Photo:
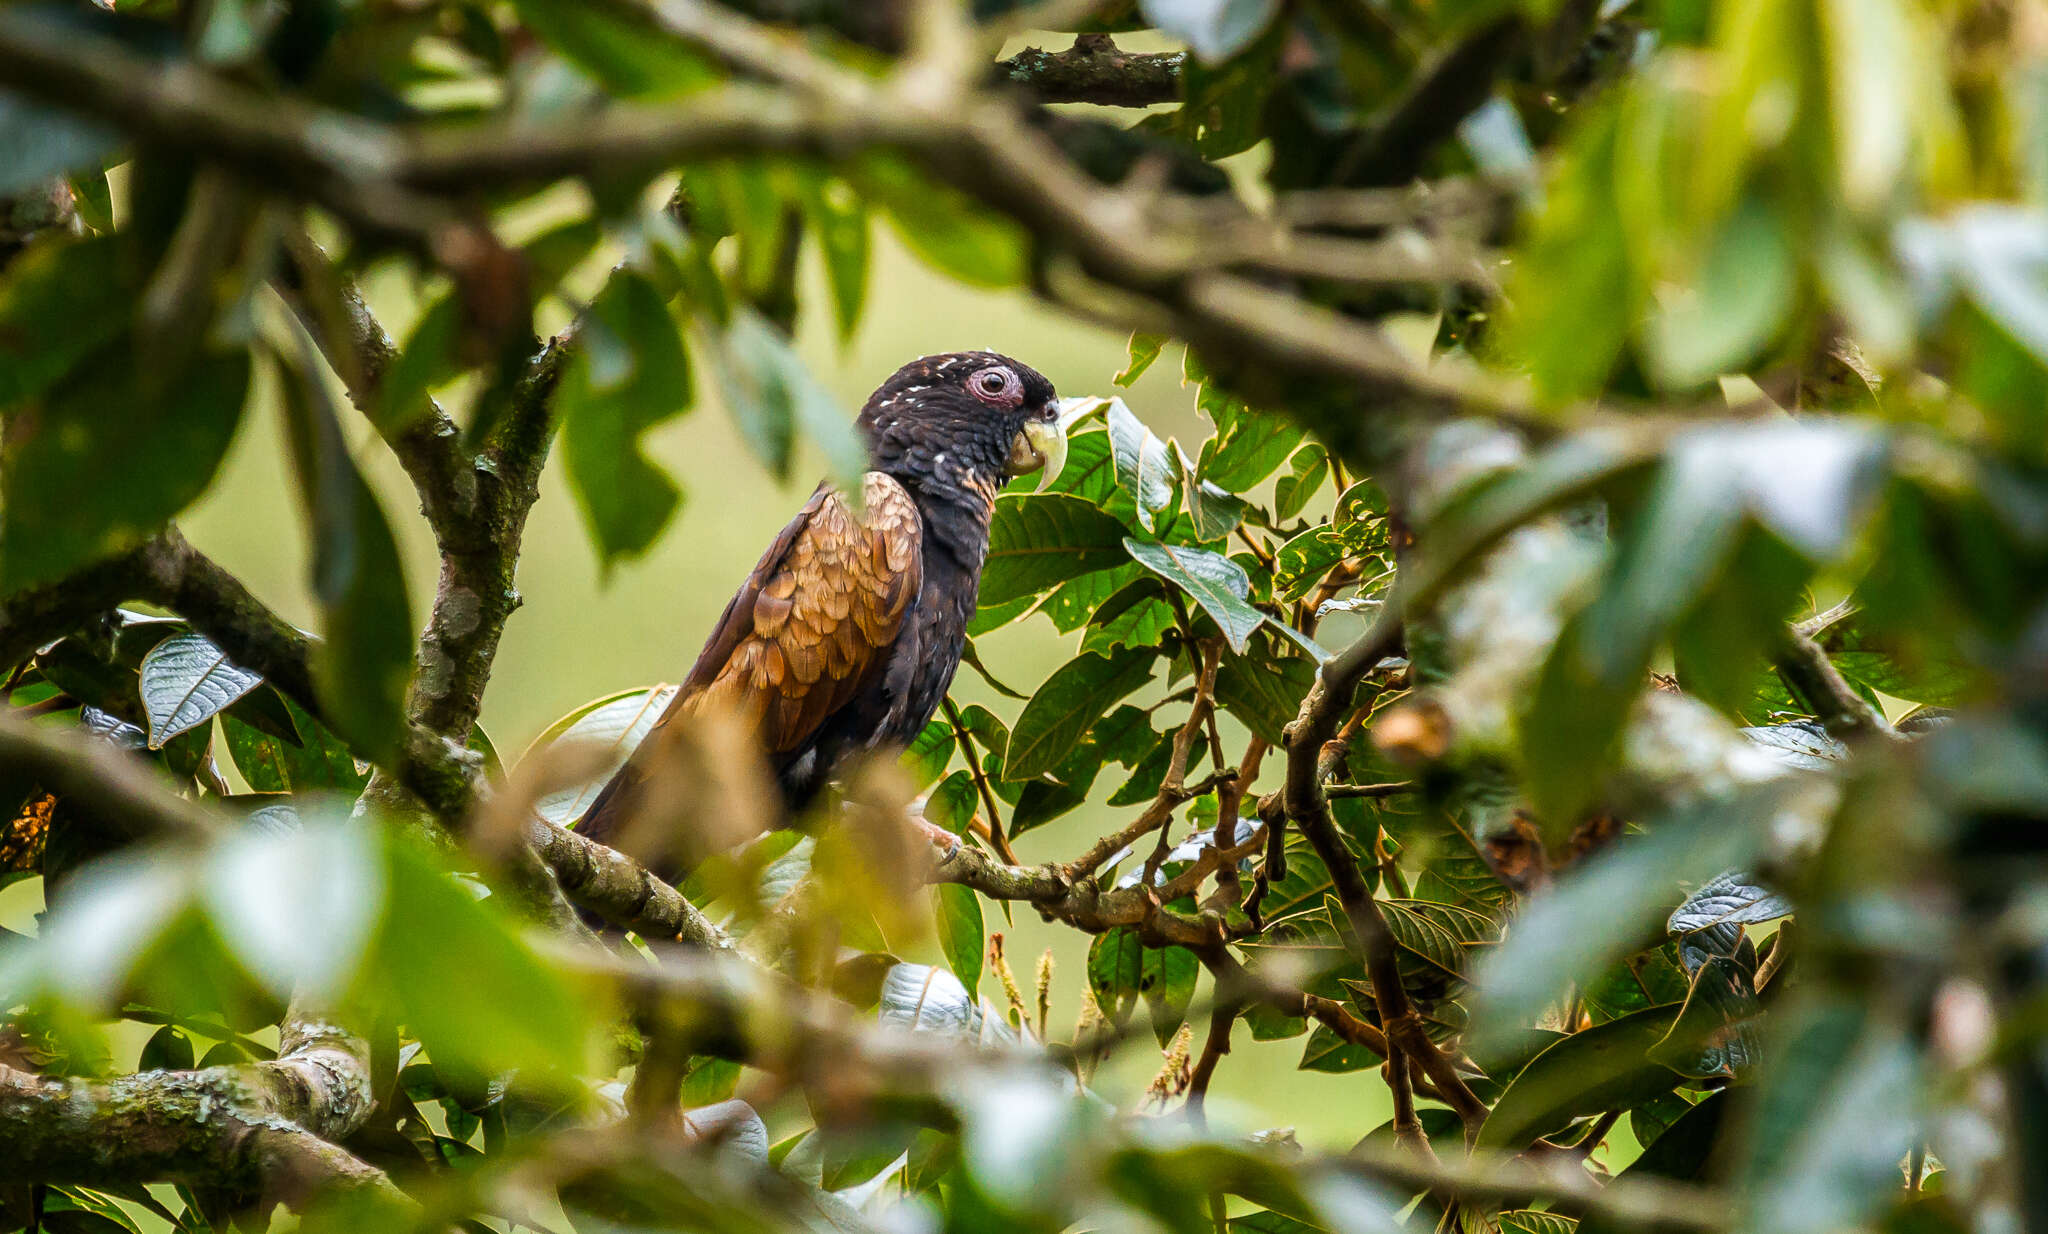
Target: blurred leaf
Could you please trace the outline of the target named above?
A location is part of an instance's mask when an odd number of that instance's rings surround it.
[[[1503,1234],[1574,1234],[1580,1224],[1576,1218],[1541,1210],[1521,1209],[1501,1212],[1496,1216]]]
[[[20,254],[6,268],[4,281],[0,281],[0,411],[55,384],[82,360],[124,334],[132,311],[126,301],[130,291],[120,239],[100,237],[67,242],[49,235]]]
[[[1147,21],[1166,33],[1185,42],[1202,58],[1212,62],[1225,60],[1243,50],[1265,29],[1279,9],[1279,0],[1140,0],[1140,7]]]
[[[1898,0],[1824,0],[1818,5],[1836,158],[1843,198],[1851,207],[1872,208],[1896,192],[1898,179],[1905,170],[1917,128],[1912,111],[1917,93],[1912,87],[1920,77],[1912,28]]]
[[[1752,199],[1735,211],[1706,250],[1692,286],[1667,293],[1646,327],[1649,355],[1661,385],[1684,390],[1707,382],[1718,375],[1744,369],[1776,335],[1794,308],[1797,276],[1795,255],[1784,225],[1769,206]]]
[[[443,294],[424,308],[405,344],[393,358],[384,375],[378,394],[376,421],[380,429],[390,433],[403,429],[427,414],[432,389],[456,378],[464,366],[457,352],[462,328],[462,302],[454,292]]]
[[[143,659],[139,679],[140,696],[149,720],[151,748],[160,748],[167,740],[202,724],[263,683],[261,676],[235,666],[218,647],[201,634],[183,634],[161,641]]]
[[[403,843],[388,843],[383,879],[389,894],[373,965],[377,992],[392,1000],[395,1011],[440,1067],[464,1068],[482,1076],[525,1069],[536,1082],[547,1071],[574,1073],[586,1060],[589,1031],[601,1007],[588,990],[580,989],[527,945],[494,901],[481,901],[425,857]]]
[[[82,363],[68,379],[48,390],[38,404],[16,407],[8,416],[4,452],[0,452],[0,489],[6,503],[0,514],[0,593],[54,580],[84,565],[141,544],[208,489],[240,420],[249,374],[247,353],[196,358],[167,390],[140,371],[126,342],[118,341]]]
[[[728,404],[757,455],[777,478],[787,478],[792,461],[793,429],[799,426],[824,455],[829,477],[845,492],[858,492],[867,463],[866,445],[836,399],[818,383],[774,326],[752,310],[738,309],[725,333],[720,373]]]
[[[646,22],[626,20],[620,15],[624,10],[566,0],[514,0],[521,22],[559,53],[621,97],[646,100],[671,100],[719,79],[711,64],[695,49]]]
[[[864,197],[884,208],[901,242],[923,261],[950,276],[972,286],[1005,287],[1023,283],[1026,273],[1025,238],[1014,222],[991,213],[952,188],[932,182],[896,155],[870,155],[846,173]]]
[[[1083,499],[1065,494],[1050,493],[1028,497],[1004,495],[996,500],[988,551],[980,582],[980,604],[992,607],[1038,594],[1059,583],[1128,562],[1123,543],[1126,533],[1122,524]]]
[[[1518,1151],[1540,1137],[1564,1128],[1571,1120],[1612,1109],[1627,1109],[1671,1090],[1679,1082],[1677,1074],[1649,1059],[1649,1050],[1667,1035],[1678,1016],[1678,1007],[1658,1007],[1572,1034],[1538,1054],[1506,1089],[1481,1128],[1475,1147],[1499,1151]]]
[[[283,385],[291,447],[312,538],[311,584],[324,612],[324,638],[313,647],[313,676],[326,715],[353,747],[374,760],[395,759],[405,737],[404,697],[412,676],[414,623],[395,539],[373,492],[353,465],[326,390],[302,350]]]
[[[834,179],[815,179],[807,182],[806,208],[823,257],[841,342],[849,340],[856,328],[867,293],[870,263],[871,226],[866,204],[842,182]]]
[[[341,820],[320,819],[291,830],[248,828],[234,834],[213,852],[202,877],[201,895],[212,925],[237,958],[281,1000],[302,994],[317,1001],[338,996],[361,963],[384,909],[384,870],[374,830]]]
[[[1081,655],[1054,672],[1026,704],[1011,734],[1003,761],[1003,777],[1013,781],[1029,780],[1053,772],[1112,705],[1151,679],[1155,655],[1145,650],[1121,650],[1109,656]]]
[[[1132,558],[1187,593],[1214,619],[1233,653],[1244,655],[1250,637],[1267,618],[1249,603],[1250,579],[1242,567],[1223,555],[1200,549],[1126,539],[1122,542]]]
[[[603,769],[582,784],[550,793],[534,803],[534,811],[547,821],[569,827],[587,811],[606,782],[628,758],[673,699],[678,687],[666,685],[649,689],[630,690],[592,700],[558,720],[535,739],[521,761],[534,756],[543,746],[561,741],[603,747],[608,755]]]
[[[982,973],[985,943],[983,910],[977,892],[960,884],[944,883],[933,886],[934,910],[939,941],[948,963],[955,975],[969,992],[976,990]]]
[[[119,134],[101,124],[65,110],[31,102],[10,92],[0,92],[0,195],[13,195],[54,177],[90,168],[96,170],[101,159],[117,147]]]
[[[648,431],[689,409],[693,398],[691,370],[678,330],[659,291],[641,274],[625,268],[614,273],[589,307],[560,380],[555,402],[562,424],[562,457],[579,506],[605,571],[619,559],[645,553],[678,508],[682,495],[672,480],[642,452],[641,440]]]

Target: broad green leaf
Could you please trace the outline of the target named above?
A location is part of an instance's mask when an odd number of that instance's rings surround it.
[[[168,390],[139,370],[128,343],[119,339],[80,364],[68,379],[44,392],[39,401],[17,405],[6,415],[6,438],[0,460],[0,593],[57,579],[87,564],[141,544],[206,491],[219,467],[239,421],[248,384],[249,362],[246,353],[202,357],[188,365]]]
[[[1196,548],[1146,542],[1128,538],[1122,543],[1133,559],[1187,593],[1216,622],[1232,652],[1243,656],[1250,637],[1267,618],[1249,603],[1250,579],[1242,567],[1220,554]]]
[[[641,439],[646,432],[689,409],[694,394],[690,367],[677,326],[659,292],[642,274],[621,269],[604,285],[582,321],[556,395],[556,410],[562,421],[563,457],[571,487],[605,570],[618,560],[645,552],[680,505],[681,495],[673,480],[642,453]]]
[[[1156,1039],[1162,1048],[1168,1045],[1185,1020],[1200,971],[1200,965],[1194,953],[1182,947],[1172,946],[1158,949],[1147,949],[1140,989],[1146,1004]]]
[[[1327,453],[1321,445],[1312,442],[1295,451],[1290,460],[1289,471],[1276,481],[1274,515],[1276,520],[1283,523],[1299,516],[1306,505],[1319,491],[1332,472]]]
[[[1135,931],[1120,926],[1098,937],[1089,949],[1087,964],[1088,983],[1099,1008],[1117,1024],[1126,1020],[1141,999],[1146,1003],[1157,1038],[1164,1046],[1182,1023],[1200,968],[1194,954],[1180,947],[1150,948],[1143,945]]]
[[[991,525],[990,545],[981,577],[979,597],[981,605],[994,607],[1039,594],[1064,581],[1127,563],[1129,558],[1122,545],[1127,533],[1120,522],[1080,497],[1050,493],[1028,497],[1005,495],[997,499]]]
[[[933,905],[938,938],[948,964],[969,993],[977,989],[982,973],[985,947],[983,910],[977,893],[970,888],[946,882],[933,887]]]
[[[1612,1109],[1626,1109],[1670,1091],[1679,1081],[1677,1074],[1649,1059],[1649,1051],[1666,1036],[1678,1017],[1678,1007],[1657,1007],[1568,1036],[1537,1055],[1507,1087],[1479,1132],[1476,1148],[1497,1151],[1519,1151],[1540,1137],[1561,1129],[1573,1120]]]
[[[1379,1066],[1383,1058],[1364,1046],[1347,1041],[1325,1025],[1317,1024],[1309,1033],[1303,1052],[1297,1064],[1299,1070],[1329,1073],[1349,1073]]]
[[[1219,667],[1215,686],[1218,705],[1276,748],[1284,743],[1283,728],[1293,721],[1316,676],[1316,667],[1305,658],[1297,656],[1270,659],[1225,655]]]
[[[289,698],[280,698],[299,739],[294,742],[263,731],[239,718],[234,707],[222,719],[222,729],[231,759],[253,788],[260,792],[301,792],[324,789],[351,795],[359,791],[367,781],[368,769],[358,764],[346,744]]]
[[[0,285],[0,412],[53,385],[86,357],[125,333],[132,310],[123,245],[119,239],[103,237],[67,242],[54,235],[28,247],[8,265]],[[99,365],[113,363],[112,356],[102,356]]]
[[[1219,424],[1219,435],[1204,446],[1198,470],[1202,478],[1232,493],[1240,493],[1258,484],[1279,467],[1302,441],[1303,431],[1285,416],[1239,407],[1226,424]]]
[[[238,667],[206,637],[195,633],[173,636],[157,644],[143,659],[139,675],[139,692],[149,723],[151,748],[159,748],[170,739],[199,726],[263,683],[261,676]]]
[[[1648,352],[1653,370],[1664,387],[1685,390],[1746,367],[1771,342],[1794,309],[1798,274],[1795,254],[1784,223],[1768,205],[1752,200],[1737,210],[1707,247],[1690,289],[1672,295],[1646,326]]]
[[[311,370],[303,349],[283,384],[289,437],[312,542],[311,583],[323,610],[324,638],[313,650],[313,677],[325,714],[350,745],[372,760],[394,759],[403,743],[405,727],[404,703],[413,668],[414,623],[396,542],[377,500],[351,459],[324,385]]]
[[[1576,1218],[1541,1210],[1527,1209],[1503,1211],[1496,1216],[1503,1234],[1574,1234],[1580,1224]]]
[[[1152,675],[1155,656],[1148,650],[1122,650],[1109,656],[1081,655],[1055,671],[1037,691],[1020,714],[1009,739],[1003,765],[1003,778],[1015,781],[1034,779],[1057,769],[1090,730],[1116,702],[1146,683]]]
[[[904,750],[901,761],[912,776],[917,787],[922,788],[931,785],[943,775],[957,748],[958,744],[952,727],[943,720],[935,719],[928,723]]]
[[[165,1070],[188,1070],[194,1066],[196,1059],[193,1043],[185,1033],[174,1025],[165,1024],[145,1043],[138,1060],[138,1071]]]

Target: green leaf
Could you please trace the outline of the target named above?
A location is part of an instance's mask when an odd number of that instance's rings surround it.
[[[1003,778],[1015,781],[1035,779],[1056,769],[1113,704],[1146,683],[1152,675],[1155,656],[1147,650],[1124,650],[1107,657],[1083,654],[1055,671],[1032,697],[1019,716],[1008,743],[1003,766]]]
[[[948,883],[933,886],[934,912],[939,942],[950,968],[970,994],[977,989],[982,973],[985,947],[983,910],[978,895],[969,887]]]
[[[81,361],[125,332],[131,312],[122,241],[110,236],[68,242],[51,236],[29,246],[6,269],[4,283],[0,283],[0,411],[53,385]]]
[[[376,420],[381,431],[400,431],[426,414],[432,389],[450,381],[463,369],[457,351],[462,325],[462,302],[454,293],[446,293],[424,308],[405,344],[388,366],[378,395]]]
[[[1579,1224],[1576,1218],[1560,1215],[1546,1211],[1529,1209],[1502,1211],[1496,1216],[1503,1234],[1575,1234]]]
[[[1184,590],[1215,620],[1232,652],[1243,655],[1251,635],[1266,621],[1265,615],[1248,603],[1250,580],[1243,568],[1220,554],[1195,548],[1145,542],[1126,537],[1124,546],[1134,560]]]
[[[1516,1152],[1540,1137],[1561,1129],[1574,1119],[1612,1109],[1626,1109],[1670,1091],[1679,1082],[1677,1074],[1649,1059],[1649,1051],[1666,1036],[1678,1017],[1677,1006],[1655,1007],[1569,1036],[1539,1053],[1508,1086],[1481,1129],[1474,1148]]]
[[[1275,747],[1284,743],[1283,728],[1294,719],[1315,677],[1316,669],[1305,657],[1289,656],[1273,659],[1225,655],[1218,671],[1215,688],[1218,705]]]
[[[1107,411],[1108,429],[1118,483],[1133,502],[1138,522],[1148,532],[1154,530],[1154,515],[1171,505],[1174,493],[1167,446],[1118,399],[1110,399]]]
[[[58,579],[82,566],[141,544],[206,491],[218,469],[239,421],[248,383],[248,354],[198,357],[167,390],[140,370],[126,341],[117,341],[85,361],[68,379],[46,391],[39,402],[14,407],[8,414],[0,458],[0,594]]]
[[[644,553],[680,505],[680,489],[640,448],[644,433],[689,409],[694,395],[690,367],[677,326],[667,310],[662,294],[641,274],[621,269],[604,285],[583,319],[556,395],[556,410],[562,421],[563,461],[580,510],[605,570],[619,559]]]
[[[1707,248],[1692,288],[1684,294],[1674,293],[1644,327],[1651,368],[1662,386],[1671,389],[1688,389],[1747,366],[1777,335],[1796,303],[1797,262],[1784,224],[1768,205],[1752,199],[1738,209]]]
[[[850,339],[857,325],[866,296],[870,268],[871,224],[866,204],[845,182],[835,179],[815,179],[810,181],[805,203],[824,262],[841,342]]]
[[[1145,372],[1160,355],[1166,343],[1166,336],[1138,331],[1130,336],[1127,347],[1128,360],[1125,368],[1113,377],[1113,383],[1120,387],[1128,388]]]
[[[575,1072],[586,1062],[591,1029],[598,1008],[589,991],[579,989],[532,950],[494,900],[481,901],[421,853],[395,841],[388,848],[384,881],[390,895],[372,967],[378,992],[393,1000],[396,1012],[441,1068],[455,1067],[486,1076],[517,1070]]]
[[[1149,1014],[1156,1039],[1162,1048],[1168,1045],[1185,1020],[1200,971],[1200,964],[1193,952],[1177,945],[1163,948],[1146,950],[1139,986]]]
[[[1297,450],[1290,459],[1290,471],[1276,482],[1274,516],[1277,521],[1284,522],[1296,518],[1328,479],[1332,471],[1326,450],[1320,444],[1310,443]]]
[[[952,727],[943,720],[934,719],[928,722],[904,750],[900,761],[910,773],[916,787],[923,788],[937,781],[945,772],[957,748],[957,742]]]
[[[900,241],[924,262],[962,282],[980,287],[1008,287],[1024,282],[1027,271],[1025,237],[1015,223],[986,210],[956,190],[930,180],[897,155],[870,155],[850,170],[847,178],[871,201],[883,207]]]
[[[209,721],[213,716],[262,684],[262,677],[234,665],[209,639],[196,633],[179,635],[161,641],[145,656],[139,671],[139,693],[150,724],[150,748],[161,748],[166,741]]]
[[[852,422],[833,397],[812,376],[777,329],[755,311],[738,308],[724,334],[719,371],[727,403],[756,454],[775,476],[787,479],[793,458],[794,430],[799,427],[821,448],[831,480],[846,492],[859,492],[867,461],[866,448]]]
[[[718,80],[719,74],[699,51],[654,26],[652,22],[625,18],[629,10],[568,0],[514,0],[521,22],[561,55],[621,97],[645,100],[670,100]]]
[[[298,792],[327,789],[353,796],[367,783],[368,771],[358,765],[347,745],[290,699],[279,697],[300,739],[295,743],[264,732],[242,720],[232,708],[223,719],[223,729],[231,759],[253,788],[260,792]]]
[[[1049,493],[1029,497],[1004,495],[997,499],[991,525],[990,545],[981,576],[979,604],[992,607],[1039,594],[1060,583],[1126,563],[1130,559],[1123,546],[1125,526],[1087,501],[1069,494]]]
[[[1309,1033],[1296,1069],[1337,1074],[1348,1073],[1379,1066],[1383,1058],[1364,1046],[1347,1041],[1325,1025],[1317,1024]]]
[[[1239,407],[1226,425],[1219,423],[1219,435],[1204,446],[1199,471],[1203,478],[1232,493],[1244,492],[1261,482],[1282,464],[1300,443],[1304,432],[1287,417]]]
[[[1162,1046],[1169,1042],[1183,1021],[1200,968],[1194,954],[1181,947],[1146,948],[1134,930],[1119,926],[1099,936],[1090,947],[1087,962],[1088,979],[1097,1004],[1114,1023],[1124,1023],[1141,999],[1147,1004],[1155,1033]]]
[[[412,675],[414,626],[402,565],[392,532],[375,497],[350,458],[325,387],[309,367],[303,349],[283,386],[291,447],[313,542],[311,585],[323,609],[325,638],[313,648],[313,678],[326,714],[350,745],[374,761],[395,758],[405,739],[404,698]]]
[[[150,1037],[142,1049],[137,1066],[138,1071],[167,1070],[189,1070],[195,1065],[196,1057],[192,1040],[175,1025],[166,1024]]]

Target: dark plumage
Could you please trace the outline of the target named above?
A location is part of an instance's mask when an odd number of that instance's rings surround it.
[[[910,741],[938,709],[958,666],[987,548],[994,498],[1007,477],[1044,466],[1050,478],[1065,456],[1053,385],[1034,369],[992,352],[967,352],[926,357],[903,366],[872,394],[858,419],[870,449],[863,508],[857,515],[841,493],[824,484],[776,538],[725,610],[677,695],[642,744],[598,796],[577,827],[597,839],[615,836],[634,811],[649,774],[673,748],[673,717],[709,705],[733,710],[755,725],[787,810],[803,807],[848,756]]]

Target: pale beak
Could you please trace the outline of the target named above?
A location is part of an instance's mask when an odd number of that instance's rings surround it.
[[[1012,477],[1043,469],[1036,491],[1043,492],[1056,480],[1064,466],[1068,451],[1068,442],[1063,419],[1056,416],[1053,420],[1029,420],[1012,443],[1005,471]]]

